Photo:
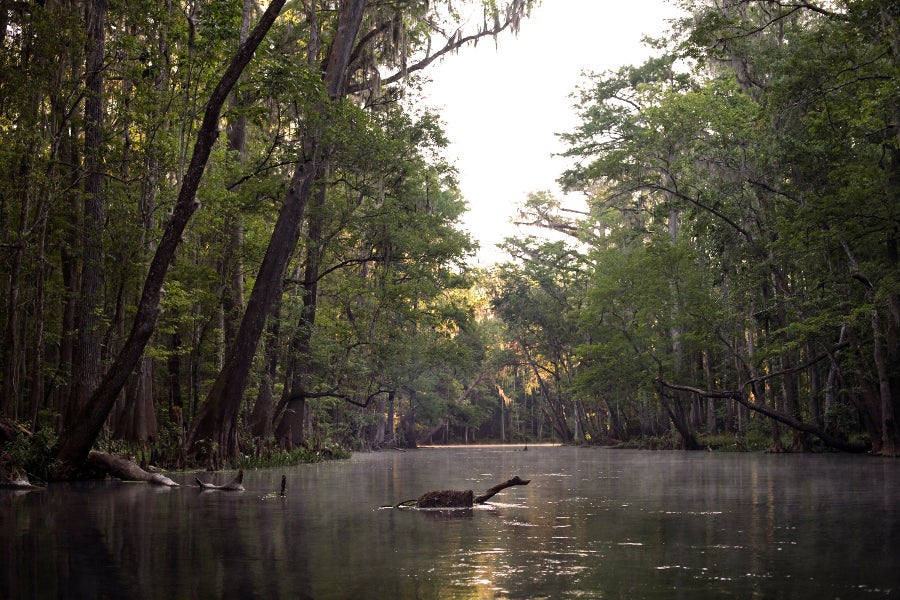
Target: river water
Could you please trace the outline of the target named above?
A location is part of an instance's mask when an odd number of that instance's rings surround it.
[[[244,473],[245,492],[200,491],[191,473],[172,476],[186,487],[170,489],[134,483],[110,482],[54,484],[43,490],[25,493],[0,490],[0,598],[308,598],[312,599],[547,598],[875,598],[900,598],[900,461],[864,456],[697,453],[580,448],[507,446],[427,449],[356,454],[350,460]],[[517,474],[531,484],[505,489],[486,506],[464,512],[379,508],[437,489],[473,489],[476,494]],[[224,484],[234,473],[202,474],[201,478]],[[275,497],[283,473],[287,478],[287,496]]]

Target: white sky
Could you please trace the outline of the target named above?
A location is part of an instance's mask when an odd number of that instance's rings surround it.
[[[565,149],[554,134],[571,131],[579,122],[570,95],[582,81],[582,71],[600,72],[631,64],[641,64],[652,52],[639,41],[644,34],[658,37],[668,29],[666,21],[679,13],[676,8],[664,0],[546,0],[523,22],[517,38],[507,33],[499,37],[497,46],[490,38],[430,66],[426,74],[433,80],[426,89],[432,106],[440,111],[451,146],[448,155],[459,170],[460,187],[470,207],[463,225],[481,245],[478,263],[484,266],[508,258],[494,246],[517,233],[510,220],[530,192],[547,190],[561,196],[556,180],[567,166],[563,158],[550,156]]]

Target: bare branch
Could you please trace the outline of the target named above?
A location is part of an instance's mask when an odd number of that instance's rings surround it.
[[[747,387],[764,380],[804,370],[816,363],[831,356],[838,350],[847,346],[849,342],[841,342],[827,352],[812,358],[804,363],[796,366],[749,380],[745,382],[737,390],[705,390],[690,386],[668,382],[661,378],[657,378],[657,382],[666,388],[688,392],[706,398],[733,399],[749,409],[769,417],[796,430],[814,435],[820,439],[828,446],[847,452],[860,453],[870,451],[868,446],[856,444],[835,437],[815,425],[804,422],[793,416],[779,411],[772,407],[750,401],[747,395],[744,391]]]

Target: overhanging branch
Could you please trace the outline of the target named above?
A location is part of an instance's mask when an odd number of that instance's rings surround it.
[[[513,23],[513,19],[509,18],[507,20],[492,27],[470,35],[464,36],[458,31],[449,37],[444,46],[437,51],[389,76],[380,79],[370,78],[361,82],[348,85],[348,92],[352,94],[373,88],[377,85],[384,85],[394,83],[405,78],[411,73],[424,69],[436,60],[467,45],[485,37],[494,37],[510,27]],[[378,33],[374,29],[370,34]],[[375,39],[374,35],[367,40]]]
[[[658,383],[667,388],[692,393],[704,398],[725,399],[732,399],[751,410],[767,416],[796,430],[814,435],[820,439],[828,446],[845,452],[862,453],[869,451],[869,446],[854,444],[848,441],[832,436],[818,426],[804,422],[799,419],[768,406],[751,402],[742,389],[747,386],[764,378],[757,378],[744,383],[739,390],[705,390],[690,386],[670,383],[661,378],[657,378]],[[797,370],[796,368],[779,372],[783,374]],[[777,375],[773,374],[766,378]]]

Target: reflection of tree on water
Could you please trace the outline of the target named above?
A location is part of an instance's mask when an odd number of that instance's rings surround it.
[[[267,490],[278,491],[282,470],[246,471],[246,493],[203,492],[185,485],[195,474],[178,474],[179,489],[129,483],[54,484],[23,496],[0,490],[0,597],[183,597],[363,598],[520,597],[668,597],[675,588],[681,596],[743,596],[749,591],[758,597],[847,597],[895,582],[896,540],[890,536],[900,507],[883,499],[900,487],[897,470],[870,457],[700,453],[693,454],[530,446],[529,450],[466,448],[361,454],[343,462],[292,468],[286,472],[288,494],[281,498],[260,495]],[[502,472],[533,473],[531,485],[507,490],[498,502],[457,510],[379,510],[378,503],[414,490],[428,490],[445,481],[465,481],[477,489],[487,486]]]

